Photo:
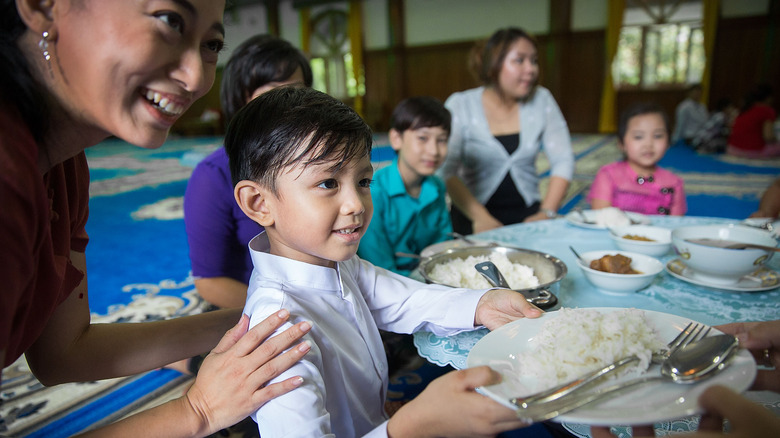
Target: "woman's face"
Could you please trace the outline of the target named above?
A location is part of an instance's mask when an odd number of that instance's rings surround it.
[[[217,59],[224,42],[223,16],[224,0],[100,0],[81,2],[63,1],[56,3],[53,12],[52,39],[49,46],[54,47],[52,60],[54,92],[75,123],[83,124],[88,133],[113,135],[142,147],[158,147],[164,142],[171,127],[193,102],[205,94],[214,82]]]
[[[498,78],[498,86],[502,94],[512,98],[521,99],[527,97],[534,87],[538,78],[539,70],[537,52],[532,42],[525,38],[520,38],[510,45],[501,67]]]

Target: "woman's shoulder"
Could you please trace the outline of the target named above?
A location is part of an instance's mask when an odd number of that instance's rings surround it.
[[[467,102],[473,101],[475,100],[479,101],[483,91],[484,91],[484,87],[480,86],[475,88],[455,92],[450,95],[445,102],[445,106],[457,105],[461,105]]]

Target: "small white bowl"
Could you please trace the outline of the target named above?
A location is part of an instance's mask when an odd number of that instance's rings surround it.
[[[616,294],[629,294],[648,286],[663,269],[663,265],[659,260],[643,254],[625,251],[605,250],[592,251],[581,254],[586,264],[578,259],[577,263],[587,280],[597,288],[605,292]],[[620,274],[604,272],[590,268],[590,263],[606,255],[614,255],[619,254],[631,258],[631,268],[642,274]]]
[[[631,225],[629,226],[617,227],[610,229],[610,235],[619,249],[626,251],[634,252],[656,257],[666,255],[671,248],[672,244],[671,233],[673,232],[669,229],[655,226],[645,225]],[[626,235],[642,236],[654,240],[652,241],[644,241],[625,238]]]
[[[740,249],[730,249],[708,246],[687,241],[687,239],[699,239],[703,238],[729,240],[744,243],[750,243],[773,247],[778,245],[770,233],[764,230],[743,225],[722,225],[694,226],[679,227],[672,231],[672,243],[675,251],[680,257],[683,263],[692,269],[692,274],[695,278],[713,283],[728,284],[737,283],[741,277],[755,271],[765,264],[772,257],[773,252],[766,250],[752,248]]]

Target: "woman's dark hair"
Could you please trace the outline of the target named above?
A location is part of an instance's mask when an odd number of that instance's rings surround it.
[[[302,163],[306,166],[319,163],[332,163],[330,170],[335,172],[354,159],[370,155],[372,144],[372,131],[359,115],[344,103],[326,94],[310,88],[283,86],[271,90],[257,97],[240,109],[229,123],[224,143],[228,155],[233,185],[242,180],[252,180],[269,189],[272,193],[277,194],[276,179],[287,167]]]
[[[755,103],[761,102],[765,100],[772,95],[773,91],[771,85],[765,83],[757,85],[749,92],[745,96],[742,108],[743,112],[749,110]]]
[[[449,133],[451,129],[451,114],[438,99],[428,96],[418,96],[405,99],[396,106],[391,117],[390,128],[402,133],[409,129],[414,130],[427,127],[441,127]]]
[[[224,69],[221,85],[221,103],[224,116],[226,121],[230,121],[237,111],[246,104],[248,100],[257,89],[271,82],[279,82],[284,81],[291,77],[299,67],[302,71],[305,85],[311,87],[313,80],[312,71],[308,60],[303,53],[287,41],[271,35],[256,35],[248,39],[238,46],[232,54]]]
[[[628,124],[633,117],[649,114],[658,114],[662,117],[668,137],[671,136],[669,120],[666,111],[659,105],[653,102],[639,102],[629,105],[620,115],[618,125],[618,140],[622,143],[627,131]]]
[[[500,29],[495,32],[485,41],[478,42],[471,51],[470,60],[470,68],[480,82],[485,85],[493,85],[498,82],[498,78],[502,65],[511,45],[521,39],[526,39],[538,50],[536,39],[524,30],[516,27],[507,27],[509,28]]]
[[[27,29],[17,11],[15,1],[11,0],[0,0],[0,106],[16,108],[35,139],[39,143],[44,137],[49,125],[48,112],[45,99],[40,84],[34,79],[27,61],[24,55],[17,45],[17,41]]]

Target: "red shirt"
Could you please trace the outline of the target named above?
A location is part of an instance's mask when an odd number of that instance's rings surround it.
[[[0,217],[0,348],[6,352],[3,367],[10,365],[25,352],[40,335],[56,307],[66,299],[85,275],[70,263],[70,250],[84,253],[88,240],[85,228],[88,215],[89,172],[84,152],[56,166],[42,176],[38,167],[38,146],[27,127],[16,112],[0,106],[0,204],[3,208]]]
[[[742,150],[761,151],[765,146],[765,142],[763,134],[763,127],[766,121],[774,122],[776,115],[776,111],[771,107],[760,103],[754,105],[746,111],[739,114],[735,119],[729,139],[729,145]]]

